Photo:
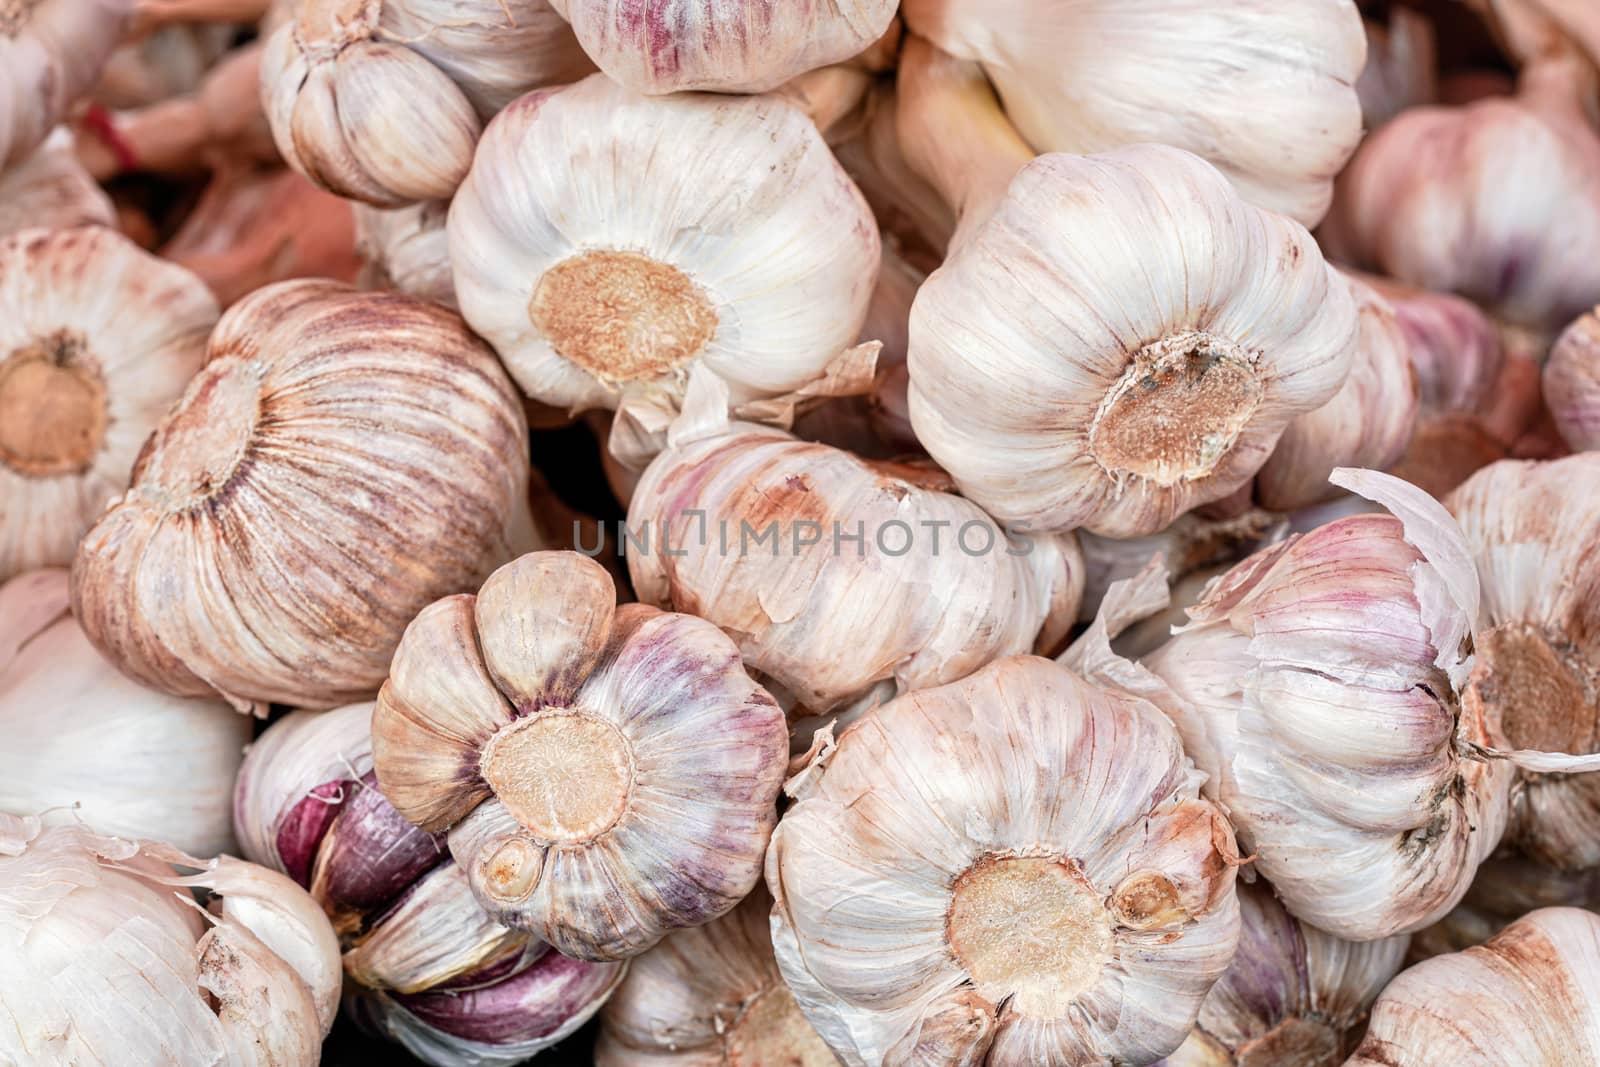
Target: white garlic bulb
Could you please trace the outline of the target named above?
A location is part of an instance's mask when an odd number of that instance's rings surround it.
[[[1402,936],[1364,943],[1345,941],[1293,919],[1263,882],[1238,886],[1241,926],[1238,950],[1228,970],[1212,988],[1200,1010],[1197,1025],[1181,1047],[1159,1064],[1166,1067],[1337,1067],[1353,1049],[1372,1001],[1401,967],[1409,938]]]
[[[209,360],[145,445],[131,487],[82,540],[73,568],[74,614],[99,649],[133,678],[177,695],[222,694],[238,707],[262,710],[269,701],[325,708],[374,693],[404,628],[417,611],[438,597],[473,585],[531,538],[525,420],[515,391],[491,352],[446,308],[396,295],[364,293],[332,281],[300,280],[261,288],[229,309],[211,336]]]
[[[1096,153],[1139,142],[1167,144],[1202,155],[1233,181],[1248,201],[1313,226],[1328,209],[1333,179],[1361,138],[1361,112],[1355,86],[1366,56],[1364,29],[1353,0],[1297,0],[1291,3],[1216,3],[1211,0],[1159,0],[1133,5],[1117,0],[906,0],[903,12],[910,29],[958,58],[979,62],[998,90],[1010,118],[1032,146],[1042,152]]]
[[[0,7],[0,171],[25,157],[41,144],[56,125],[68,117],[69,108],[93,86],[129,21],[135,0],[10,0]]]
[[[361,204],[355,206],[357,245],[366,265],[364,283],[367,287],[388,289],[437,302],[453,309],[458,308],[450,263],[446,227],[448,202],[428,201],[398,209],[383,209]]]
[[[732,431],[669,449],[653,462],[636,488],[628,513],[628,531],[651,540],[623,546],[634,588],[641,601],[706,617],[734,638],[749,666],[806,713],[824,715],[857,701],[954,681],[998,657],[1035,650],[1052,652],[1073,624],[1086,570],[1074,536],[1028,536],[1004,530],[975,505],[954,495],[940,472],[901,464],[866,461],[824,445],[801,442],[768,427],[735,426]]]
[[[780,97],[638,96],[597,75],[562,90],[531,93],[505,109],[485,134],[472,169],[451,206],[448,231],[457,297],[466,320],[497,349],[522,389],[540,402],[576,411],[603,406],[619,410],[611,448],[633,466],[642,466],[677,417],[690,385],[724,388],[732,404],[777,403],[855,367],[840,356],[855,342],[871,296],[879,262],[879,236],[870,211],[804,112]],[[870,364],[853,392],[870,386]]]
[[[1551,351],[1542,373],[1543,396],[1563,439],[1574,450],[1600,450],[1600,311],[1590,311],[1573,322],[1560,336]]]
[[[1364,121],[1368,130],[1375,129],[1409,108],[1433,104],[1438,96],[1438,64],[1436,34],[1427,16],[1404,7],[1395,7],[1389,13],[1386,24],[1370,20],[1365,23],[1367,43],[1366,63],[1356,84]]]
[[[1250,206],[1206,161],[1177,149],[1145,144],[1095,156],[1047,155],[1022,164],[978,72],[912,39],[899,72],[902,131],[916,127],[914,160],[963,214],[954,249],[918,292],[910,322],[910,414],[919,440],[972,500],[1003,521],[1125,538],[1155,533],[1185,511],[1238,491],[1260,469],[1289,421],[1332,400],[1346,378],[1356,352],[1359,321],[1350,286],[1326,266],[1309,234],[1293,220]]]
[[[1064,667],[1032,656],[997,661],[961,681],[899,697],[848,727],[774,835],[765,878],[774,896],[773,939],[780,970],[810,1022],[850,1067],[966,1064],[1008,1067],[1049,1063],[1150,1062],[1181,1045],[1209,987],[1226,968],[1239,934],[1233,834],[1219,809],[1197,795],[1199,782],[1169,721],[1143,700],[1095,687]]]
[[[503,924],[533,933],[570,957],[612,961],[638,955],[673,929],[705,923],[728,911],[754,887],[776,814],[775,801],[787,765],[787,734],[781,709],[745,673],[734,644],[705,620],[633,604],[618,607],[611,577],[596,563],[569,551],[526,554],[492,574],[477,593],[438,600],[417,616],[401,641],[372,718],[374,767],[381,791],[404,817],[429,832],[449,831],[449,848],[486,911]]]
[[[314,1067],[337,1008],[340,988],[337,943],[327,921],[307,895],[281,874],[225,856],[209,861],[191,858],[168,845],[101,836],[75,824],[42,829],[38,819],[0,815],[0,1017],[0,1062],[45,1067],[106,1063],[209,1067],[218,1063]],[[202,910],[183,889],[207,889],[218,899]],[[174,866],[199,872],[180,876]]]
[[[593,69],[564,22],[545,0],[301,0],[294,16],[269,36],[261,67],[261,95],[278,149],[291,166],[335,194],[391,208],[424,200],[448,198],[467,172],[482,125],[513,98],[533,87],[570,81]]]
[[[833,1067],[839,1061],[803,1015],[777,969],[770,933],[771,896],[760,886],[732,912],[701,927],[676,932],[630,964],[629,974],[603,1009],[601,1034],[595,1052],[595,1067],[710,1067],[723,1064],[782,1065],[789,1067]]]
[[[1384,991],[1373,1006],[1368,1034],[1345,1067],[1460,1067],[1464,1065],[1536,1064],[1555,1065],[1600,1062],[1600,1011],[1591,992],[1600,976],[1600,915],[1573,907],[1536,910],[1508,927],[1482,946],[1427,960],[1400,974]]]
[[[664,0],[548,0],[571,24],[581,44],[599,68],[614,80],[634,91],[657,94],[686,90],[753,93],[767,91],[801,73],[849,58],[867,49],[889,29],[898,5],[896,0],[830,0],[824,3],[796,0],[708,0],[691,4]]]
[[[161,839],[195,855],[215,855],[234,848],[228,803],[252,723],[219,702],[176,698],[134,684],[102,658],[69,615],[68,572],[53,570],[21,575],[0,585],[0,732],[7,738],[0,750],[0,810],[18,815],[44,812],[47,822],[80,819],[101,833]]]
[[[63,127],[53,132],[41,147],[12,167],[0,170],[0,236],[31,228],[63,229],[96,224],[110,226],[116,225],[116,213],[110,199],[78,162],[73,151],[73,135]]]
[[[202,282],[185,270],[152,257],[110,228],[94,226],[64,231],[25,230],[0,239],[0,580],[27,569],[69,563],[80,538],[114,496],[125,488],[141,446],[161,416],[203,364],[205,336],[218,318],[217,304]]]

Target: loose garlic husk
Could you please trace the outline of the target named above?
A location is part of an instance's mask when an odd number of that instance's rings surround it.
[[[204,361],[204,338],[218,317],[217,305],[203,283],[185,270],[152,257],[109,228],[96,226],[53,232],[30,229],[0,239],[0,581],[26,569],[69,563],[80,539],[111,499],[125,488],[143,441]]]
[[[1140,699],[1096,687],[1064,667],[1030,656],[999,660],[961,681],[899,697],[851,725],[807,777],[773,837],[765,879],[775,898],[772,929],[779,968],[807,1018],[850,1067],[973,1064],[1004,1067],[1051,1063],[1150,1062],[1181,1045],[1208,989],[1229,964],[1239,932],[1233,834],[1219,809],[1197,795],[1200,777],[1185,760],[1175,729],[1154,707]]]
[[[730,431],[667,450],[651,464],[634,492],[627,523],[629,532],[649,542],[623,545],[635,591],[643,602],[704,616],[733,637],[750,668],[796,705],[795,714],[825,715],[855,703],[953,681],[1004,655],[1051,650],[1063,640],[1075,616],[1086,570],[1074,535],[1031,536],[1004,530],[972,503],[954,495],[940,472],[900,464],[865,461],[829,446],[801,442],[770,428],[737,425]]]
[[[357,247],[365,263],[363,282],[365,287],[387,289],[434,301],[452,309],[458,309],[449,255],[446,225],[449,202],[429,201],[399,209],[381,209],[357,203],[354,208]]]
[[[483,124],[519,94],[538,86],[565,83],[593,69],[566,25],[546,0],[301,0],[294,19],[278,27],[268,38],[261,71],[261,96],[280,152],[292,167],[337,195],[389,207],[450,196],[468,171]]]
[[[1465,1065],[1535,1064],[1552,1065],[1600,1062],[1600,1012],[1591,993],[1600,977],[1600,915],[1574,908],[1549,908],[1535,911],[1507,927],[1483,946],[1427,960],[1405,971],[1389,984],[1373,1006],[1368,1033],[1345,1067],[1461,1067]]]
[[[610,448],[630,466],[641,467],[661,445],[695,381],[727,389],[734,406],[758,402],[783,410],[837,376],[850,379],[843,392],[866,392],[872,370],[845,351],[856,342],[880,264],[878,230],[860,193],[837,165],[811,118],[782,97],[638,96],[597,75],[563,90],[531,93],[505,109],[485,133],[470,174],[451,205],[448,229],[457,298],[467,321],[498,350],[519,385],[537,401],[574,411],[603,407],[618,410]]]
[[[1595,909],[1600,903],[1600,870],[1564,871],[1504,849],[1482,864],[1464,900],[1443,919],[1412,936],[1408,963],[1482,944],[1510,923],[1539,908],[1565,906]]]
[[[754,887],[776,814],[775,800],[787,765],[787,734],[781,709],[745,673],[733,642],[704,620],[634,604],[617,607],[612,579],[598,564],[570,551],[523,555],[490,576],[476,595],[449,596],[423,610],[406,630],[373,715],[373,761],[381,791],[404,817],[429,832],[449,831],[449,848],[488,914],[510,927],[530,931],[570,957],[614,961],[638,955],[675,928],[699,925],[727,912]]]
[[[1241,921],[1238,950],[1227,972],[1213,986],[1201,1008],[1195,1029],[1177,1051],[1159,1063],[1164,1067],[1338,1067],[1357,1043],[1372,1001],[1401,967],[1409,938],[1402,936],[1364,943],[1345,941],[1291,918],[1263,882],[1238,887]]]
[[[0,586],[0,732],[7,738],[0,750],[0,810],[17,815],[45,813],[47,823],[78,818],[102,833],[165,840],[194,855],[213,855],[234,849],[228,802],[252,724],[219,702],[172,698],[131,682],[98,654],[69,614],[68,572],[51,569],[18,576]]]
[[[431,600],[473,585],[530,541],[526,425],[517,395],[492,353],[448,310],[397,295],[362,293],[333,281],[301,280],[263,288],[230,308],[210,337],[209,360],[145,445],[130,488],[84,537],[73,568],[73,611],[96,646],[130,676],[177,696],[220,693],[241,709],[264,710],[269,701],[324,708],[371,695],[381,683],[406,623]]]
[[[1342,386],[1357,351],[1359,320],[1350,285],[1326,266],[1308,232],[1289,219],[1250,206],[1202,159],[1173,148],[1143,144],[1098,156],[1046,155],[1031,161],[1000,115],[980,73],[914,39],[908,42],[900,73],[901,131],[913,160],[963,214],[953,251],[917,295],[910,323],[910,410],[917,437],[969,497],[1000,520],[1126,538],[1155,533],[1187,510],[1234,493],[1259,470],[1289,421],[1330,401]]]
[[[0,237],[30,228],[59,230],[89,225],[116,226],[116,212],[110,199],[78,162],[74,154],[72,133],[59,127],[33,154],[9,168],[0,170]]]
[[[1585,314],[1572,323],[1560,336],[1551,351],[1542,373],[1543,397],[1562,437],[1573,450],[1600,450],[1600,308]]]
[[[1355,87],[1367,53],[1361,20],[1352,0],[1299,0],[1293,3],[1216,4],[1210,0],[1163,0],[1131,6],[1118,0],[906,0],[903,12],[910,29],[956,57],[981,63],[1020,133],[1040,152],[1096,153],[1131,144],[1162,143],[1202,155],[1234,182],[1247,201],[1314,226],[1328,208],[1334,178],[1361,138],[1361,110]]]
[[[898,6],[897,0],[831,0],[825,4],[790,0],[707,0],[690,4],[656,0],[549,0],[550,5],[569,21],[580,43],[602,72],[631,90],[655,95],[691,89],[745,94],[764,92],[801,73],[845,60],[867,49],[889,29]]]
[[[68,109],[93,86],[128,23],[134,7],[134,0],[5,0],[0,5],[0,171],[21,160],[43,143],[53,128],[67,117]]]
[[[785,1065],[789,1067],[836,1067],[837,1059],[803,1015],[778,970],[770,935],[771,896],[760,886],[732,912],[701,927],[677,932],[631,963],[628,975],[603,1010],[594,1067],[720,1067],[724,1065]]]
[[[219,1063],[281,1067],[314,1067],[338,1005],[338,945],[326,920],[306,894],[280,874],[225,856],[205,862],[166,845],[99,835],[76,824],[42,829],[38,819],[0,815],[0,1005],[0,1062],[45,1067],[105,1063],[208,1067]],[[204,910],[182,891],[187,887],[210,889],[215,901]],[[179,876],[175,866],[199,872]]]
[[[234,796],[234,813],[245,852],[253,860],[289,874],[324,907],[341,933],[348,1011],[366,1028],[401,1044],[435,1067],[485,1067],[516,1063],[571,1034],[594,1014],[623,977],[625,966],[565,959],[527,934],[495,924],[476,903],[467,881],[440,839],[410,826],[375,787],[371,750],[372,704],[357,704],[323,713],[296,712],[274,724],[250,750]]]
[[[1365,126],[1369,130],[1375,129],[1410,108],[1433,104],[1438,96],[1437,46],[1432,23],[1421,13],[1401,7],[1390,10],[1387,23],[1365,22],[1367,44],[1366,63],[1356,84]]]

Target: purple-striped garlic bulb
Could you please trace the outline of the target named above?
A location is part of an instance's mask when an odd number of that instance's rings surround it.
[[[601,566],[574,552],[542,552],[521,557],[491,574],[478,592],[439,599],[416,616],[399,645],[373,715],[374,770],[383,793],[405,818],[430,833],[443,834],[473,893],[494,919],[537,936],[578,959],[616,960],[638,955],[673,929],[703,924],[727,912],[755,887],[776,815],[776,799],[787,767],[788,739],[783,712],[746,673],[734,643],[706,620],[635,604],[618,607],[613,580]]]
[[[59,123],[67,119],[70,108],[95,85],[105,63],[127,27],[134,8],[134,0],[7,0],[0,4],[0,172],[32,153]]]
[[[564,957],[528,933],[502,926],[483,911],[441,837],[413,827],[390,805],[376,785],[372,767],[371,704],[355,704],[320,714],[300,710],[273,724],[251,748],[233,794],[236,831],[247,857],[287,874],[307,889],[331,918],[340,940],[348,1012],[365,1028],[402,1045],[434,1067],[492,1067],[520,1062],[572,1033],[597,1011],[624,975],[626,964],[581,962]]]
[[[1588,311],[1569,325],[1554,345],[1542,373],[1543,397],[1561,435],[1570,448],[1580,451],[1600,451],[1600,309]]]

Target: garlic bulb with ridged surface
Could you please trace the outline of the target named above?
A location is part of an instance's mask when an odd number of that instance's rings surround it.
[[[7,0],[0,4],[0,171],[25,157],[44,141],[52,129],[67,117],[70,107],[91,89],[131,18],[135,0]]]
[[[1219,808],[1197,796],[1199,782],[1170,723],[1149,703],[1092,685],[1062,666],[1030,656],[998,661],[961,681],[907,695],[874,710],[845,731],[779,825],[767,858],[766,881],[774,896],[773,939],[780,970],[807,1017],[846,1064],[896,1067],[927,1064],[1007,1067],[1053,1063],[1150,1062],[1180,1046],[1211,984],[1226,968],[1239,934],[1233,834]]]
[[[1593,310],[1580,317],[1565,329],[1552,349],[1542,374],[1543,396],[1563,439],[1574,450],[1600,450],[1600,314]]]
[[[1309,234],[1294,221],[1249,205],[1206,161],[1175,148],[1143,144],[1096,156],[1046,155],[1032,161],[1004,124],[980,72],[912,38],[906,48],[899,80],[902,139],[913,161],[963,215],[952,252],[918,292],[910,323],[910,413],[917,437],[969,497],[1000,520],[1128,538],[1155,532],[1191,508],[1230,495],[1258,472],[1289,421],[1330,401],[1344,382],[1356,353],[1359,321],[1350,286],[1326,266]]]
[[[30,229],[0,239],[0,580],[26,569],[69,563],[80,538],[113,497],[124,490],[144,440],[204,361],[205,337],[218,318],[217,304],[201,281],[183,269],[154,258],[111,229],[97,226],[53,232]]]
[[[575,959],[614,960],[636,956],[676,928],[699,925],[727,912],[754,887],[776,814],[775,800],[786,769],[788,745],[783,715],[770,696],[746,675],[734,643],[705,620],[634,604],[617,607],[613,580],[598,564],[570,551],[523,555],[492,574],[478,592],[438,600],[416,616],[397,650],[373,716],[373,764],[381,791],[404,817],[429,832],[448,832],[449,848],[484,908],[501,923],[533,933]]]
[[[1248,201],[1314,226],[1328,207],[1333,179],[1361,138],[1361,109],[1355,87],[1366,53],[1362,22],[1353,0],[1248,0],[1224,4],[1198,0],[906,0],[904,14],[910,29],[958,58],[980,62],[1021,134],[1040,152],[1096,153],[1131,144],[1160,142],[1200,154],[1231,179]]]
[[[515,391],[491,352],[447,309],[398,295],[363,293],[332,281],[302,280],[269,286],[234,304],[211,335],[209,360],[145,445],[129,489],[83,539],[73,569],[74,614],[99,649],[137,680],[177,695],[222,694],[238,707],[263,710],[269,701],[324,708],[370,695],[380,686],[401,633],[416,612],[437,597],[471,586],[530,541],[526,423]]]
[[[449,257],[446,223],[449,204],[444,201],[430,201],[397,209],[382,209],[360,204],[355,206],[357,246],[366,266],[365,284],[371,287],[387,289],[434,301],[454,309],[458,308]]]
[[[735,638],[749,666],[806,713],[827,714],[856,701],[950,682],[1005,654],[1053,650],[1071,627],[1083,585],[1085,568],[1074,536],[1011,535],[973,504],[954,495],[941,472],[903,464],[865,461],[830,446],[801,442],[768,427],[739,427],[668,450],[651,464],[633,494],[627,526],[650,543],[625,547],[635,591],[643,602],[704,616]]]
[[[31,228],[64,229],[93,224],[116,226],[116,213],[110,199],[78,162],[73,152],[73,135],[64,128],[58,128],[36,151],[13,166],[0,170],[0,236]]]

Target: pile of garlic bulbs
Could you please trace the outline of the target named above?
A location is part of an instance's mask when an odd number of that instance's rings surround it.
[[[1559,1067],[1600,1062],[1600,111],[1600,7],[1582,0],[0,0],[0,1066],[550,1067]]]

